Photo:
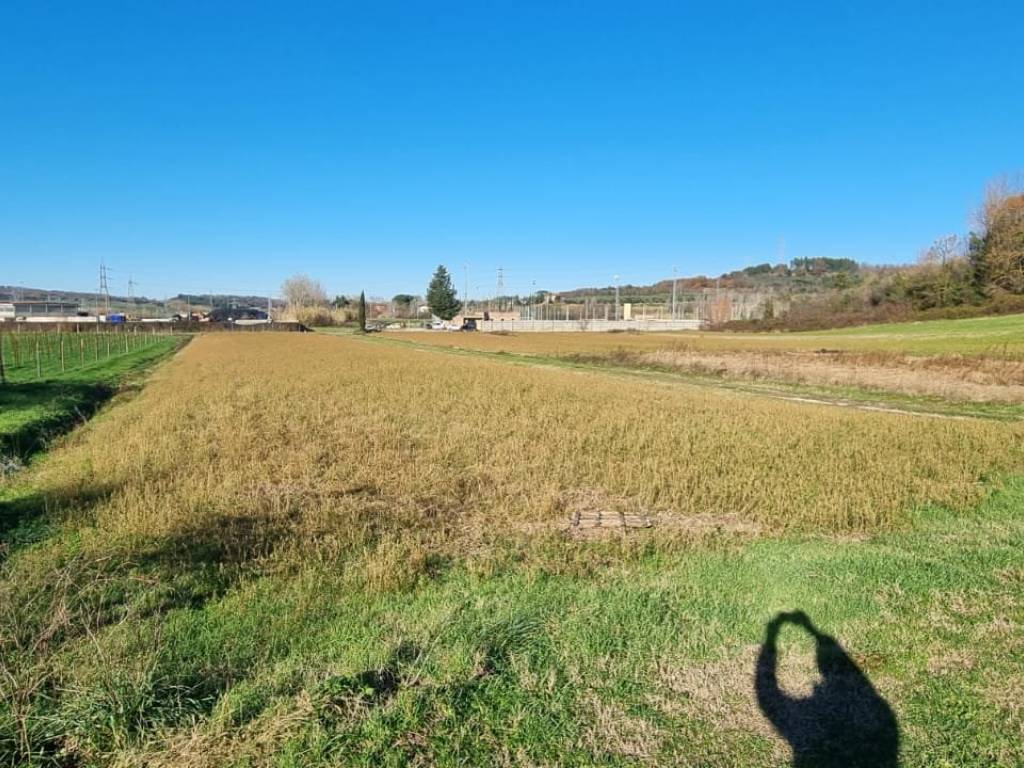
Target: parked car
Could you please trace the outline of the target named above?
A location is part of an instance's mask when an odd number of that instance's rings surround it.
[[[477,331],[477,323],[475,319],[470,318],[464,321],[460,329],[462,331]]]
[[[444,330],[448,327],[445,322],[441,320],[437,320],[430,323],[430,329],[435,330]]]

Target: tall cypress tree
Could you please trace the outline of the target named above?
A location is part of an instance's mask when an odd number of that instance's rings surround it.
[[[362,290],[359,298],[357,319],[358,325],[357,333],[366,333],[366,309],[365,294]]]
[[[457,299],[456,292],[451,277],[444,265],[439,265],[436,270],[429,284],[427,294],[427,303],[432,313],[444,320],[451,320],[460,310],[463,304]]]

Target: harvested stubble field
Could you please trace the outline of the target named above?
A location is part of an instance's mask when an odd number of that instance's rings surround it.
[[[936,398],[952,402],[1024,404],[1024,316],[1013,316],[955,321],[939,321],[811,333],[740,334],[724,333],[539,333],[491,334],[407,333],[393,336],[413,343],[491,353],[633,368],[653,368],[727,379],[774,382],[815,387],[840,388]]]
[[[367,524],[402,537],[432,534],[487,537],[562,519],[560,500],[566,495],[590,490],[679,515],[737,515],[769,530],[859,531],[902,523],[909,505],[930,501],[962,507],[977,500],[983,477],[1022,469],[1024,426],[965,421],[926,423],[916,418],[854,413],[728,394],[684,391],[580,375],[570,371],[512,368],[487,360],[453,360],[442,354],[410,352],[347,339],[269,337],[266,342],[201,337],[119,418],[94,427],[99,434],[50,463],[40,477],[48,488],[106,485],[132,495],[121,508],[99,519],[112,532],[168,533],[195,519],[197,507],[219,515],[241,508],[282,518],[298,509],[309,535],[361,536]],[[74,470],[89,467],[86,478]]]
[[[1018,703],[1024,680],[1015,651],[1023,647],[1021,484],[1007,478],[1024,471],[1024,426],[974,420],[937,420],[765,400],[738,393],[692,390],[557,369],[530,368],[353,338],[290,334],[199,336],[156,374],[141,393],[92,422],[2,491],[0,513],[33,511],[0,549],[0,764],[245,765],[395,764],[783,765],[790,749],[758,710],[751,677],[764,626],[776,610],[801,607],[849,645],[904,721],[907,765],[1006,764],[1024,758],[1010,728],[1024,728]],[[566,535],[572,515],[596,511],[645,515],[655,525],[606,537]],[[779,675],[798,688],[813,676],[813,645],[790,633],[782,645],[793,653]],[[933,727],[952,713],[962,719],[959,734]]]

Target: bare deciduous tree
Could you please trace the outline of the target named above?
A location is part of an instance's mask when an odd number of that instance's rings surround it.
[[[927,250],[923,252],[919,260],[919,264],[930,266],[941,266],[963,257],[966,250],[966,243],[961,237],[955,234],[951,234],[946,236],[938,238]]]
[[[282,286],[282,292],[290,307],[294,308],[301,307],[324,306],[328,304],[327,294],[319,282],[303,274],[296,274],[285,281]]]

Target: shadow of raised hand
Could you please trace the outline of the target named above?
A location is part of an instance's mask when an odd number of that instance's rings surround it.
[[[756,664],[755,683],[758,702],[761,710],[793,750],[793,766],[804,767],[890,768],[899,765],[899,732],[896,719],[891,709],[861,670],[834,638],[819,631],[804,612],[779,613],[767,626],[765,638]],[[787,623],[802,628],[815,639],[817,665],[821,678],[810,697],[795,697],[780,688],[777,677],[778,659],[777,638],[782,627]]]

